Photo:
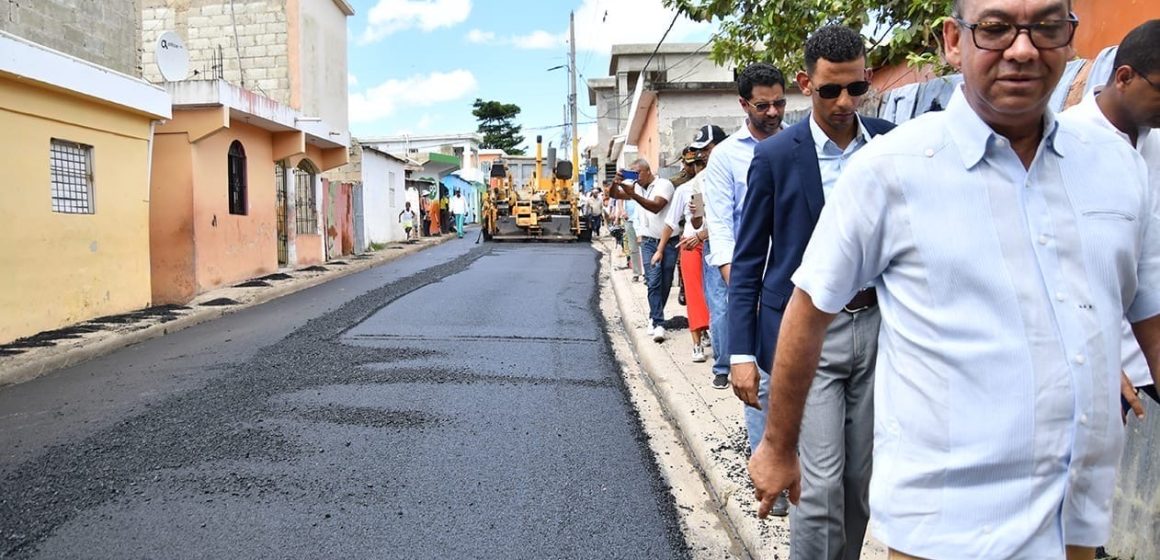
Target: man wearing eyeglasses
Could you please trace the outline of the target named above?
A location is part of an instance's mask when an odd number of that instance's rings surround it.
[[[772,136],[782,129],[782,120],[786,106],[784,75],[776,68],[767,63],[754,63],[742,70],[737,78],[739,103],[746,116],[746,124],[716,146],[701,176],[706,227],[697,234],[705,243],[704,287],[711,318],[710,332],[714,344],[713,387],[728,388],[731,357],[727,345],[729,323],[727,303],[727,291],[736,235],[741,227],[741,209],[747,190],[747,176],[754,149],[758,142]],[[764,411],[747,408],[744,413],[750,443],[755,446],[765,423]],[[788,502],[782,499],[775,513],[785,516],[788,511]]]
[[[872,532],[891,549],[892,558],[1047,558],[1090,559],[1109,535],[1111,498],[1124,439],[1120,419],[1120,322],[1126,315],[1157,379],[1160,355],[1160,199],[1146,187],[1144,163],[1131,147],[1111,134],[1057,120],[1047,105],[1069,58],[1076,23],[1067,0],[960,0],[942,28],[947,61],[961,70],[965,81],[944,110],[908,122],[864,148],[849,163],[827,201],[801,263],[778,337],[765,438],[749,462],[763,515],[784,489],[797,501],[801,482],[796,450],[806,401],[829,323],[865,284],[874,282],[882,317],[875,377],[874,471],[870,486]]]
[[[789,277],[797,269],[821,210],[852,155],[877,136],[893,129],[891,122],[857,115],[857,105],[870,88],[863,38],[851,28],[835,25],[820,28],[805,42],[805,71],[797,74],[797,84],[812,101],[811,117],[758,144],[748,175],[749,187],[742,214],[728,296],[733,387],[737,396],[751,408],[761,409],[768,403],[766,391],[759,392],[759,377],[768,379],[783,311],[793,287]],[[869,517],[868,490],[871,472],[873,429],[873,382],[880,317],[873,287],[857,293],[826,331],[823,358],[809,392],[798,450],[802,469],[802,496],[791,515],[790,554],[792,560],[858,560]]]

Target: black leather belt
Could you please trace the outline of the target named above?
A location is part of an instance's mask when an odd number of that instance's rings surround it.
[[[849,313],[856,313],[878,305],[878,300],[875,288],[868,288],[858,292],[843,309],[845,311]]]

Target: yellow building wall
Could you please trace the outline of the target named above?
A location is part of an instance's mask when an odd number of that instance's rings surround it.
[[[75,97],[67,92],[36,87],[0,75],[0,153],[4,154],[5,178],[0,189],[0,343],[100,316],[146,307],[150,304],[148,145],[150,117]],[[94,214],[64,214],[51,211],[50,141],[54,138],[92,145]]]
[[[271,133],[236,120],[231,120],[230,128],[221,130],[193,144],[192,159],[194,188],[193,195],[195,267],[198,293],[277,271],[277,238],[275,176],[273,156],[273,141]],[[235,140],[240,141],[245,151],[247,166],[247,215],[234,215],[229,212],[227,158],[230,145]]]

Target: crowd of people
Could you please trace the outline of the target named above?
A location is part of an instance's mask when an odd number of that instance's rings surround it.
[[[588,199],[593,232],[605,225],[647,287],[651,338],[665,341],[665,307],[679,269],[696,363],[714,357],[706,380],[742,400],[759,515],[790,515],[793,560],[857,560],[869,521],[894,558],[1093,558],[1109,538],[1112,499],[1128,413],[1143,417],[1140,390],[1156,400],[1160,353],[1160,137],[1151,130],[1160,125],[1160,20],[1145,21],[1120,42],[1110,78],[1075,106],[1057,115],[1047,106],[1070,58],[1077,21],[1068,0],[957,0],[941,27],[946,59],[964,78],[945,109],[897,126],[856,112],[871,87],[864,38],[855,30],[833,24],[814,31],[804,46],[804,68],[788,78],[811,102],[812,112],[803,122],[785,127],[787,76],[770,64],[755,63],[738,72],[737,89],[746,124],[730,135],[709,123],[682,153],[682,172],[673,181],[659,177],[644,158],[633,162]]]

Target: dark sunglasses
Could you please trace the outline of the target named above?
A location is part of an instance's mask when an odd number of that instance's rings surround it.
[[[822,99],[831,99],[838,98],[844,89],[853,97],[858,97],[866,94],[869,90],[871,86],[870,82],[863,80],[844,85],[834,84],[828,84],[816,87],[815,90]]]
[[[763,102],[755,103],[743,98],[744,101],[750,106],[759,112],[764,113],[768,112],[771,107],[775,107],[780,109],[786,106],[787,102],[786,98],[779,99],[772,102]]]

